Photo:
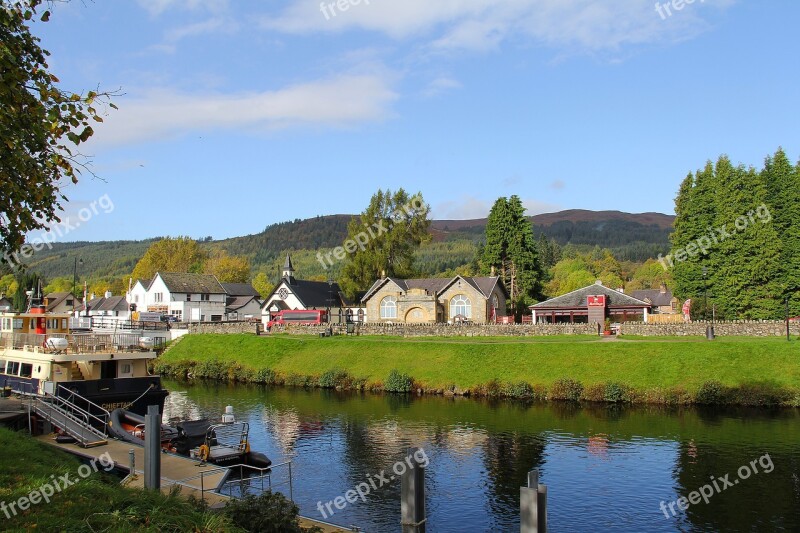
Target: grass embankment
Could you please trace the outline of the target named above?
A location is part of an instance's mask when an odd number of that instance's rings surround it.
[[[409,339],[378,337],[348,337],[320,338],[308,336],[194,335],[183,340],[158,360],[156,370],[166,375],[297,386],[318,386],[328,388],[383,390],[402,392],[418,389],[433,393],[464,392],[480,395],[640,403],[686,404],[691,403],[720,403],[754,405],[796,405],[800,396],[800,366],[797,359],[799,343],[775,338],[719,338],[712,342],[697,338],[600,341],[595,337],[493,338],[443,338]]]
[[[98,470],[83,478],[79,460],[22,434],[0,427],[0,497],[0,523],[4,531],[118,531],[230,532],[243,530],[232,526],[228,518],[222,514],[205,511],[177,496],[126,488],[119,485],[119,479],[104,473],[103,463],[98,463]],[[20,498],[28,498],[37,493],[34,498],[38,503],[32,505],[22,502],[25,511],[19,508]],[[49,502],[42,500],[42,494],[47,495]],[[97,448],[98,457],[104,452]]]

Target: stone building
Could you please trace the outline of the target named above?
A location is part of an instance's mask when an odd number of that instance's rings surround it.
[[[505,314],[508,294],[498,277],[469,277],[457,276],[453,278],[402,279],[386,277],[375,282],[361,300],[366,309],[367,321],[373,323],[424,323],[469,322],[482,324],[495,322],[497,317]]]

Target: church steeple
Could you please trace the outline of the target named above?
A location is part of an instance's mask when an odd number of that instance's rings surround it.
[[[283,267],[282,277],[290,284],[294,284],[295,282],[294,273],[294,269],[292,264],[290,255],[288,253]]]

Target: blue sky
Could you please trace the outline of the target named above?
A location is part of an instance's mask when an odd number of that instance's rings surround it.
[[[113,212],[99,212],[62,240],[138,239],[162,235],[223,238],[259,232],[270,223],[319,215],[360,212],[379,187],[422,192],[437,218],[483,218],[496,197],[519,194],[532,214],[571,208],[673,213],[673,198],[684,175],[725,152],[736,162],[757,166],[780,145],[794,161],[800,154],[800,108],[796,30],[800,3],[787,0],[764,2],[700,0],[660,14],[652,0],[360,0],[326,1],[324,14],[319,0],[160,0],[73,2],[56,5],[50,23],[35,25],[64,89],[122,91],[86,150],[101,181],[87,177],[76,186],[66,186],[68,216],[105,195],[113,201]]]

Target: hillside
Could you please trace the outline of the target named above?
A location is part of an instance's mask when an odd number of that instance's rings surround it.
[[[568,210],[531,217],[536,233],[554,239],[561,245],[570,244],[588,248],[598,246],[611,249],[619,259],[640,261],[666,251],[674,216],[655,213],[632,214],[616,211]],[[254,272],[262,271],[277,278],[282,258],[286,252],[291,251],[297,268],[306,276],[326,277],[337,274],[338,264],[332,271],[325,271],[316,259],[317,252],[339,246],[346,239],[348,223],[352,215],[338,214],[269,225],[259,233],[222,240],[202,242],[203,246],[223,248],[231,254],[249,256]],[[84,261],[78,272],[79,277],[92,279],[118,277],[129,273],[154,239],[141,241],[117,241],[58,243],[36,254],[28,264],[31,269],[39,272],[48,279],[60,276],[72,276],[75,257]],[[424,275],[435,275],[470,262],[484,234],[486,219],[468,220],[434,220],[431,225],[432,240],[417,252],[418,265]]]

